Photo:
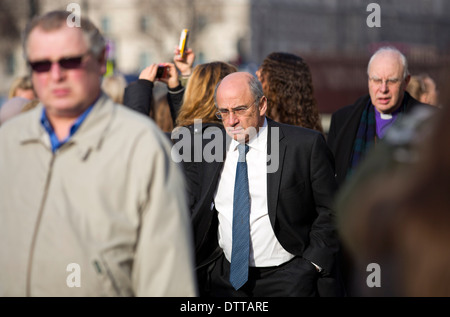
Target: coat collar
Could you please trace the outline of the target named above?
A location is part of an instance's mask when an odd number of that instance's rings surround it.
[[[91,151],[100,149],[103,141],[108,131],[114,117],[116,110],[112,103],[107,96],[102,93],[95,104],[92,110],[78,130],[72,137],[60,150],[63,151],[72,146],[76,145],[78,154],[81,160],[86,160],[91,152]],[[40,118],[43,108],[43,104],[41,103],[34,109],[30,110],[31,121],[32,123],[20,131],[19,139],[21,144],[34,143],[40,143],[51,151],[49,136],[40,123]]]

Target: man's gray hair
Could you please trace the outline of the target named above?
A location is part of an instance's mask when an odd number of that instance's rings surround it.
[[[249,79],[249,85],[250,91],[254,98],[255,103],[256,102],[261,99],[262,96],[264,96],[262,85],[260,81],[254,76],[251,76]]]
[[[406,57],[396,48],[391,46],[386,46],[378,49],[371,57],[368,64],[367,69],[367,73],[369,77],[369,69],[371,64],[373,60],[378,54],[386,52],[391,52],[397,54],[399,57],[403,67],[403,80],[409,75],[408,64]]]
[[[34,17],[27,25],[24,30],[22,37],[22,41],[24,56],[27,61],[28,55],[27,48],[29,36],[32,30],[38,27],[42,28],[45,31],[52,31],[60,29],[67,24],[69,16],[73,14],[72,12],[60,10],[62,11],[52,11],[40,16]],[[100,55],[103,51],[106,45],[105,39],[96,26],[87,18],[80,16],[80,28],[87,42],[90,52],[96,57],[100,57]]]

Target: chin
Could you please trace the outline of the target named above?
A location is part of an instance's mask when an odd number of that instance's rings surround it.
[[[243,143],[247,141],[248,137],[246,134],[233,134],[232,137],[234,140],[240,143]]]
[[[56,111],[60,111],[64,112],[65,111],[69,111],[74,108],[75,108],[74,104],[69,102],[54,102],[56,103],[49,104],[48,107]]]
[[[81,106],[73,102],[57,102],[46,106],[46,108],[54,114],[56,115],[65,116],[69,116],[78,115],[82,111]]]
[[[389,113],[393,112],[393,111],[395,108],[395,106],[389,105],[379,105],[375,108],[377,108],[379,112],[384,113]]]

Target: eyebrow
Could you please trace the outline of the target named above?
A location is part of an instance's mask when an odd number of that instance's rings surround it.
[[[245,105],[239,105],[235,107],[230,108],[232,109],[235,109],[241,107],[247,107],[247,105],[243,104]],[[225,108],[218,107],[218,109],[223,109],[228,110],[228,108],[224,107]]]
[[[369,76],[369,78],[378,79],[383,79],[381,77],[375,76]],[[388,77],[387,79],[389,80],[394,79],[399,79],[402,77]]]

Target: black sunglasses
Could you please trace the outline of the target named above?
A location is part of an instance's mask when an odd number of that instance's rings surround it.
[[[84,54],[79,56],[62,58],[55,62],[59,64],[59,66],[65,69],[79,69],[81,66],[83,59],[87,54],[87,53]],[[28,61],[28,63],[33,71],[39,73],[48,72],[51,68],[51,67],[54,62],[53,62],[49,60],[41,60],[43,61],[38,61],[34,62]]]

